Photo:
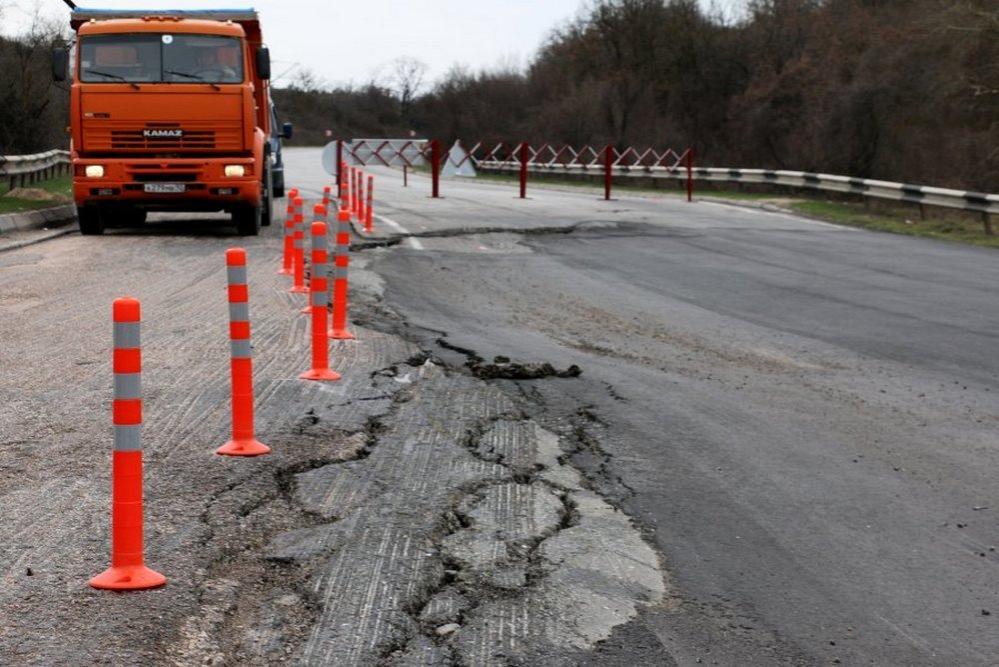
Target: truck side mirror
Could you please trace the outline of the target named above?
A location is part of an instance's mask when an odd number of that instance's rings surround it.
[[[263,80],[269,80],[271,75],[271,62],[268,47],[262,46],[256,50],[256,67],[258,77]]]
[[[282,127],[281,135],[283,139],[290,140],[293,135],[293,124],[285,122]]]
[[[63,48],[57,48],[52,51],[52,58],[51,63],[53,80],[58,82],[65,81],[67,76],[69,61],[69,54],[67,50]]]

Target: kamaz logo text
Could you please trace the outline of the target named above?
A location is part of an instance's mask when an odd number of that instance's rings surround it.
[[[181,138],[183,135],[183,129],[146,129],[142,131],[145,138]]]

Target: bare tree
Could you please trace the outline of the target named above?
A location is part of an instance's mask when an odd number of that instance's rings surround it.
[[[64,43],[64,27],[41,18],[36,12],[26,32],[15,37],[0,37],[0,153],[30,153],[66,144],[65,123],[68,100],[65,90],[54,85],[49,68],[49,55],[53,47]]]
[[[413,104],[423,89],[428,68],[425,63],[417,59],[409,57],[401,57],[392,62],[391,83],[393,90],[399,101],[400,113],[403,119],[407,120],[411,118]]]
[[[294,74],[292,81],[289,85],[289,88],[302,92],[312,94],[318,93],[327,88],[325,83],[320,76],[311,70],[306,68],[299,68]]]

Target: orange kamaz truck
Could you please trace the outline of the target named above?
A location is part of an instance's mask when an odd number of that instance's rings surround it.
[[[108,225],[142,223],[148,211],[229,211],[240,235],[253,235],[270,223],[278,145],[269,94],[270,56],[263,43],[258,14],[253,10],[101,10],[74,8],[70,20],[77,37],[71,49],[53,53],[53,74],[56,79],[71,79],[70,126],[75,199],[82,234],[101,234]],[[291,125],[285,125],[279,133],[290,138]]]

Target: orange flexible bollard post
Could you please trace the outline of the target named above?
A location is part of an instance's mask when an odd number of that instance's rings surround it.
[[[328,268],[327,227],[325,223],[317,220],[311,224],[312,250],[312,272],[310,302],[312,310],[312,366],[310,370],[300,375],[300,379],[319,381],[334,381],[340,379],[340,374],[329,369],[328,350],[327,315],[328,309]],[[316,206],[316,217],[325,216],[326,212],[321,206]]]
[[[328,209],[330,204],[331,196],[331,186],[324,186],[323,190],[322,205],[323,207]]]
[[[276,272],[280,275],[292,275],[292,269],[293,238],[294,222],[294,208],[293,204],[289,202],[286,211],[286,219],[284,225],[283,244],[282,267]]]
[[[363,171],[359,173],[358,199],[357,222],[363,224],[365,217],[365,185],[364,183],[365,175]]]
[[[109,569],[91,579],[89,583],[93,588],[115,590],[138,590],[158,587],[166,584],[166,578],[161,574],[145,566],[143,540],[143,468],[141,438],[142,411],[141,382],[140,302],[133,298],[119,298],[113,303],[114,339],[113,366],[114,380],[113,422],[114,426],[114,445],[112,469],[112,526],[111,565]]]
[[[347,329],[348,295],[348,276],[350,233],[350,215],[348,210],[343,209],[338,212],[338,224],[336,236],[336,248],[333,287],[333,317],[332,327],[329,333],[330,338],[341,340],[347,340],[356,338]]]
[[[248,296],[246,251],[241,248],[231,248],[226,251],[230,329],[232,410],[232,438],[215,452],[220,455],[237,456],[257,456],[269,453],[271,449],[256,439],[254,429],[254,407],[252,365],[252,351]]]
[[[326,222],[328,215],[328,209],[321,204],[316,204],[313,208],[313,222],[321,221]],[[310,300],[299,312],[303,315],[311,315],[313,311],[310,298]],[[309,291],[311,294],[311,283],[314,277],[314,266],[313,270],[310,274],[309,282],[310,284]]]
[[[348,209],[352,216],[356,203],[355,191],[356,185],[355,170],[352,166],[348,171],[349,185]]]
[[[348,176],[347,172],[348,168],[345,161],[341,163],[339,192],[338,203],[338,209],[343,207],[348,195]]]
[[[354,167],[348,166],[346,175],[347,179],[347,208],[352,211],[354,204]]]
[[[361,169],[354,169],[354,217],[356,218],[361,209]]]
[[[294,201],[296,212],[294,221],[293,246],[293,286],[289,291],[293,293],[307,293],[308,291],[304,284],[304,226],[302,209],[303,203],[302,198],[296,197]]]
[[[298,190],[293,188],[288,193],[288,204],[286,212],[287,214],[284,231],[283,262],[282,268],[277,273],[281,275],[292,275],[293,242],[295,209],[294,202],[298,195]]]
[[[364,221],[365,231],[369,233],[373,231],[373,189],[374,179],[373,175],[368,177],[367,197],[367,201],[365,209],[365,217]]]

